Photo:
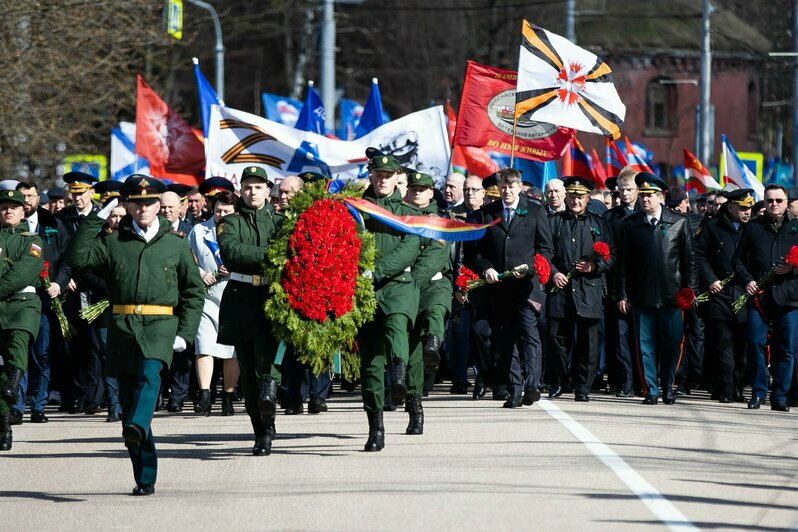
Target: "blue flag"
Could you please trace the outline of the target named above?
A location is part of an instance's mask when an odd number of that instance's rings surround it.
[[[364,110],[363,106],[357,101],[342,98],[340,101],[340,108],[341,126],[336,135],[341,139],[349,141],[355,139],[355,130]]]
[[[512,167],[522,172],[522,181],[527,184],[535,186],[542,190],[547,182],[558,177],[555,162],[551,161],[540,162],[523,158],[515,157]],[[489,154],[492,160],[501,168],[510,168],[510,156],[506,154],[492,151]]]
[[[198,60],[194,57],[194,70],[199,94],[204,138],[208,138],[209,125],[211,109],[211,105],[217,105],[224,106],[224,103],[219,100],[216,93],[202,73],[199,67]]]
[[[295,126],[302,107],[301,101],[286,97],[268,93],[262,93],[262,101],[264,108],[264,114],[267,119],[292,127]]]
[[[377,78],[373,78],[372,85],[369,95],[363,110],[362,115],[355,130],[355,138],[359,138],[369,133],[380,126],[389,121],[386,114],[384,113]]]
[[[294,127],[300,130],[316,133],[320,135],[324,135],[326,131],[325,123],[326,117],[324,106],[321,98],[314,88],[312,82],[309,82],[305,102],[298,119]]]
[[[206,237],[202,239],[211,251],[213,255],[218,267],[222,267],[223,265],[220,253],[220,249],[218,243]]]

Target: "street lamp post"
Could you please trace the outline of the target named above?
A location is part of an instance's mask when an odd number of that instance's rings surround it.
[[[217,96],[220,101],[224,99],[224,54],[225,50],[223,44],[221,27],[218,15],[215,9],[209,4],[200,0],[188,0],[188,2],[210,12],[214,25],[216,40],[215,50],[216,56],[215,88]]]

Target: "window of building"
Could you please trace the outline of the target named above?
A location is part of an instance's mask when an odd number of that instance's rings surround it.
[[[646,94],[646,129],[648,134],[666,134],[675,132],[677,129],[677,98],[676,85],[671,79],[665,78],[657,78],[648,83]]]

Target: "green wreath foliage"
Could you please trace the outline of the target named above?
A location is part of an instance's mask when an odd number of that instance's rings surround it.
[[[340,200],[346,197],[362,197],[362,188],[348,184],[340,191],[333,195],[327,194],[325,182],[309,183],[291,199],[289,210],[281,228],[267,250],[267,261],[264,265],[264,275],[269,284],[270,295],[264,306],[265,314],[272,324],[275,337],[294,347],[298,361],[309,365],[316,375],[333,366],[334,353],[339,352],[341,357],[341,374],[350,381],[358,378],[360,365],[355,338],[360,328],[373,319],[377,306],[372,280],[358,274],[352,310],[339,318],[331,317],[323,323],[306,318],[291,307],[281,282],[285,265],[288,260],[288,243],[296,225],[298,217],[316,201],[325,198]],[[358,267],[359,272],[374,271],[376,259],[375,236],[356,224],[361,245]]]

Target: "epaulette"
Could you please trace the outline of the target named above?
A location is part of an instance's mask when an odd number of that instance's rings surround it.
[[[170,234],[177,236],[181,238],[185,238],[186,236],[187,235],[183,232],[182,231],[170,230]]]

